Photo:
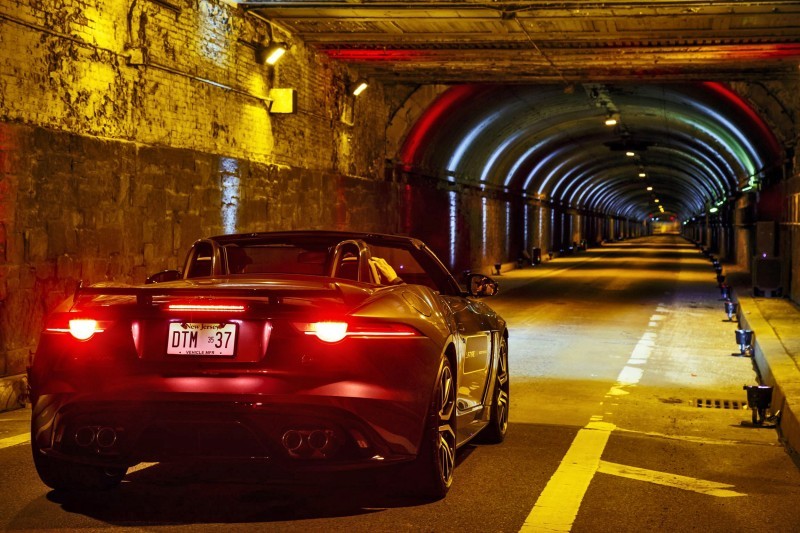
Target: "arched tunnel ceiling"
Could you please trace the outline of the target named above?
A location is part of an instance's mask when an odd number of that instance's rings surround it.
[[[723,83],[795,79],[800,61],[800,2],[697,1],[685,0],[574,2],[479,0],[427,1],[353,0],[247,1],[238,5],[269,22],[276,34],[299,39],[364,75],[387,84],[415,85],[450,84],[454,86],[436,99],[409,130],[396,159],[401,168],[489,189],[520,193],[556,204],[640,220],[664,211],[684,219],[712,208],[780,169],[784,156],[779,142],[753,108]],[[619,123],[614,128],[602,124],[608,115],[618,115]]]
[[[744,101],[722,84],[709,82],[675,85],[627,85],[585,84],[571,91],[561,86],[476,84],[455,86],[436,98],[408,134],[397,161],[403,169],[490,189],[514,192],[576,208],[642,220],[663,210],[684,219],[704,211],[713,204],[726,201],[774,171],[782,153],[773,134]],[[613,127],[604,124],[609,115],[619,120]]]

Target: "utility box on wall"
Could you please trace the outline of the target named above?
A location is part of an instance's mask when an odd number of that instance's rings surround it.
[[[782,296],[781,275],[781,262],[779,257],[767,257],[757,256],[753,258],[752,269],[753,279],[752,283],[754,296],[758,296],[777,297]]]
[[[776,256],[777,240],[777,223],[773,221],[756,222],[756,232],[755,253],[756,257],[765,258],[773,258]]]

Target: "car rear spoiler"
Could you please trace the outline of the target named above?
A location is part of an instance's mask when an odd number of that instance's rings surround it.
[[[196,297],[249,298],[268,299],[270,304],[279,304],[281,299],[286,297],[301,298],[333,298],[347,302],[350,291],[334,282],[330,283],[329,288],[296,289],[270,288],[263,287],[253,288],[190,287],[159,287],[158,283],[145,287],[97,286],[85,286],[80,281],[73,296],[73,306],[77,304],[80,298],[88,296],[136,296],[137,305],[144,306],[152,306],[154,297]]]

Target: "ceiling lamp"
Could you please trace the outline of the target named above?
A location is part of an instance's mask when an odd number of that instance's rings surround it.
[[[609,114],[605,120],[605,122],[604,122],[606,126],[614,126],[618,124],[618,118],[617,116],[613,114]]]
[[[263,65],[264,64],[275,65],[286,52],[288,48],[286,43],[278,42],[273,42],[266,46],[260,46],[256,48],[256,62]]]
[[[351,85],[351,93],[355,96],[359,95],[367,89],[368,83],[364,80],[360,80]]]
[[[631,151],[626,151],[626,156],[630,157],[634,157],[635,156],[635,152]]]
[[[653,187],[651,186],[649,186],[645,189],[648,191],[652,191],[653,189]]]
[[[639,172],[638,176],[641,178],[645,178],[646,177],[646,173],[644,172]]]

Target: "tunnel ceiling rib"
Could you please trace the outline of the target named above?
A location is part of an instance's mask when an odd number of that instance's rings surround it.
[[[684,172],[679,168],[673,167],[666,168],[660,167],[650,167],[646,177],[639,177],[636,168],[629,168],[627,172],[617,173],[617,177],[611,176],[604,181],[613,181],[620,184],[629,184],[656,195],[661,191],[667,191],[673,187],[680,188],[690,196],[686,200],[686,204],[695,206],[698,210],[702,208],[704,199],[712,196],[712,192],[707,187],[706,182],[694,179],[691,175]],[[574,178],[570,184],[572,190],[566,191],[560,200],[565,202],[567,198],[573,198],[573,205],[580,207],[585,207],[597,182],[602,182],[603,178],[595,179],[588,178],[582,180]],[[577,168],[576,172],[584,172],[586,168]],[[647,191],[648,186],[653,190]]]
[[[764,2],[661,0],[626,2],[561,2],[518,0],[511,1],[343,0],[247,1],[238,2],[243,8],[257,14],[336,60],[346,62],[367,76],[389,83],[580,83],[593,80],[605,82],[628,80],[638,81],[775,79],[795,75],[800,56],[800,4],[789,1]]]
[[[659,158],[655,152],[650,152],[647,164],[635,161],[625,164],[609,159],[592,158],[585,160],[583,164],[575,166],[572,172],[564,174],[563,180],[568,181],[565,192],[559,196],[556,185],[552,195],[557,200],[570,202],[579,206],[584,204],[584,196],[597,181],[601,182],[617,175],[622,179],[634,183],[641,183],[642,189],[649,185],[656,186],[656,191],[666,191],[672,186],[686,182],[693,195],[694,205],[702,207],[704,199],[714,199],[726,197],[724,185],[705,167],[699,166],[697,161],[687,155],[688,150],[671,148],[667,150],[658,150],[665,155]],[[644,171],[645,177],[639,177],[639,171]],[[696,178],[701,175],[705,178]],[[719,186],[713,187],[715,183]]]
[[[583,91],[565,91],[563,87],[475,85],[457,86],[443,93],[420,119],[400,150],[400,167],[449,177],[453,180],[524,193],[539,199],[560,201],[578,208],[615,209],[631,213],[625,203],[626,197],[640,215],[647,210],[633,191],[614,178],[622,175],[631,180],[650,167],[658,167],[658,194],[671,199],[671,209],[687,217],[702,210],[706,204],[730,197],[763,171],[765,162],[779,159],[779,146],[763,122],[736,94],[720,84],[625,86],[586,85]],[[623,195],[595,194],[591,189],[609,181],[619,185]],[[620,120],[613,129],[602,123],[611,112]],[[627,148],[637,152],[634,158],[625,157]],[[750,139],[749,132],[759,132],[758,139]]]
[[[639,178],[635,171],[612,174],[605,174],[599,177],[589,178],[583,180],[577,179],[572,182],[576,188],[570,197],[575,198],[573,205],[580,208],[596,208],[595,198],[610,186],[624,190],[632,203],[637,203],[635,191],[649,196],[662,195],[668,195],[673,191],[680,193],[680,201],[676,202],[674,209],[688,215],[702,210],[704,201],[709,195],[707,190],[702,189],[701,182],[693,180],[691,176],[682,173],[677,169],[666,169],[669,174],[665,174],[664,169],[660,169],[658,176],[651,176],[647,178]],[[648,186],[653,187],[653,191],[647,191]]]

